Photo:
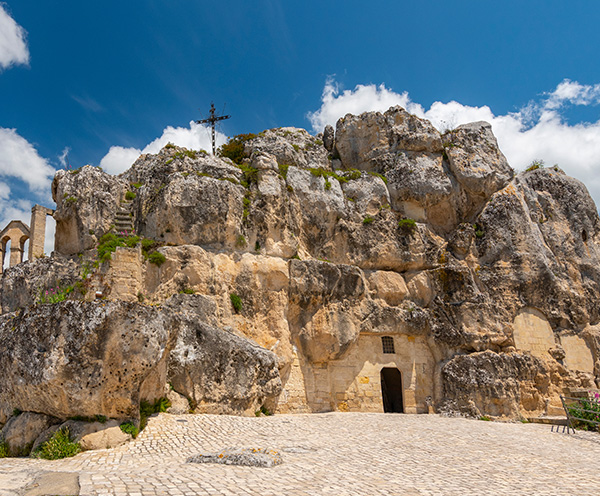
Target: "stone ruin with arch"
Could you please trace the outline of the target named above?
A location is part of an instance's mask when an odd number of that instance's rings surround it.
[[[29,241],[28,258],[30,260],[44,256],[44,251],[46,224],[46,217],[54,215],[54,210],[40,205],[34,205],[31,212],[31,221],[29,226],[19,220],[12,220],[7,225],[0,233],[0,255],[1,259],[0,272],[2,274],[7,253],[7,246],[10,241],[10,249],[9,268],[24,261],[24,255],[26,242]]]

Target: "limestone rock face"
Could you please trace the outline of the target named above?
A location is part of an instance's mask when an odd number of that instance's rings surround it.
[[[326,150],[323,146],[322,140],[309,134],[306,130],[292,127],[284,127],[275,129],[265,130],[253,139],[245,143],[245,150],[247,157],[251,156],[255,152],[267,152],[275,156],[278,163],[281,164],[293,165],[300,168],[311,167],[329,167]]]
[[[55,257],[45,257],[34,261],[27,261],[6,269],[0,281],[0,302],[2,313],[11,312],[31,306],[42,297],[46,297],[45,292],[69,286],[78,280],[81,266],[71,260]]]
[[[597,263],[600,254],[598,250],[598,229],[600,225],[597,211],[583,184],[558,170],[541,169],[519,175],[513,183],[494,195],[479,217],[481,236],[477,241],[481,269],[478,275],[488,292],[497,299],[502,298],[504,304],[515,314],[524,300],[544,313],[554,328],[572,329],[583,328],[589,322],[597,322],[600,316],[595,300],[600,290],[600,270]]]
[[[451,170],[457,180],[470,195],[479,195],[482,199],[486,199],[495,192],[503,188],[512,178],[514,174],[506,159],[498,147],[496,139],[492,132],[491,125],[485,122],[477,122],[459,126],[455,130],[445,133],[444,138],[446,139],[448,162]]]
[[[275,355],[255,345],[250,345],[246,339],[198,322],[201,315],[188,305],[166,306],[164,311],[151,307],[115,301],[87,303],[69,301],[58,304],[34,306],[21,313],[9,313],[0,317],[0,364],[7,372],[0,378],[0,403],[4,422],[15,408],[43,413],[62,419],[74,416],[103,415],[110,418],[138,418],[140,399],[153,400],[162,396],[171,369],[180,374],[172,379],[174,383],[183,375],[181,392],[201,401],[215,392],[215,384],[222,383],[238,386],[222,388],[217,399],[220,403],[231,403],[228,412],[241,413],[279,392],[280,384]],[[221,355],[222,367],[212,360]],[[211,411],[223,409],[219,405]],[[247,372],[251,364],[253,373]]]
[[[0,317],[0,364],[6,372],[1,376],[0,403],[5,410],[15,408],[25,411],[42,412],[63,419],[76,415],[91,416],[99,414],[114,418],[138,418],[139,392],[142,382],[159,361],[165,351],[168,335],[161,314],[155,309],[117,302],[87,303],[69,301],[53,305],[39,305],[19,313],[6,314]]]
[[[465,355],[458,355],[442,368],[444,380],[444,397],[450,410],[462,412],[472,416],[489,415],[511,417],[518,417],[520,405],[527,393],[530,410],[543,410],[543,394],[547,393],[548,383],[544,364],[531,356],[516,354],[497,354],[489,351]]]
[[[363,272],[356,267],[330,264],[325,262],[293,260],[290,265],[290,309],[288,318],[293,333],[297,334],[303,353],[311,362],[323,362],[341,357],[344,353],[358,338],[358,329],[356,325],[356,311],[365,295],[366,286]]]
[[[103,172],[100,168],[86,166],[72,171],[60,170],[56,173],[52,186],[52,197],[57,206],[54,215],[56,222],[55,250],[61,254],[70,255],[79,253],[93,248],[100,236],[109,231],[114,222],[119,203],[124,199],[128,184],[122,179]]]
[[[21,456],[28,455],[38,436],[51,426],[59,424],[59,420],[51,416],[43,414],[30,412],[26,412],[12,417],[5,425],[0,433],[0,437],[8,444],[9,450],[12,456]]]
[[[335,146],[343,167],[378,172],[386,175],[393,208],[418,221],[427,221],[436,228],[448,231],[457,225],[461,217],[470,217],[479,212],[487,197],[504,186],[513,177],[513,172],[499,150],[489,124],[481,122],[462,126],[442,136],[429,122],[412,115],[399,107],[394,107],[384,113],[372,112],[356,116],[349,115],[338,121],[335,137]]]
[[[276,411],[383,410],[384,369],[398,369],[402,398],[391,402],[409,413],[434,410],[514,418],[553,412],[568,389],[600,386],[600,268],[600,218],[584,185],[555,167],[514,174],[498,147],[490,125],[478,121],[441,134],[429,123],[396,106],[387,111],[345,117],[316,137],[295,128],[271,129],[245,139],[241,163],[167,144],[157,155],[142,155],[127,172],[115,178],[91,167],[57,174],[52,188],[57,204],[57,252],[54,258],[21,264],[3,273],[0,283],[0,365],[10,372],[0,380],[1,423],[15,407],[63,417],[73,411],[78,397],[83,405],[75,414],[133,415],[140,398],[155,399],[164,395],[167,381],[198,410],[248,414],[263,406]],[[145,244],[124,257],[125,248],[94,270],[88,285],[112,300],[142,301],[150,306],[122,302],[33,306],[44,286],[75,282],[84,262],[94,268],[98,238],[116,223],[132,225]],[[157,250],[159,254],[147,261],[148,250]],[[75,384],[75,374],[87,380]]]
[[[221,413],[240,413],[253,414],[269,399],[278,395],[281,391],[281,382],[278,372],[276,355],[232,333],[222,331],[191,319],[187,320],[179,333],[174,346],[169,356],[168,371],[168,379],[174,390],[189,398],[194,406],[196,412]]]

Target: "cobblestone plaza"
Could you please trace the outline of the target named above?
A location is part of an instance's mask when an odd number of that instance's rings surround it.
[[[256,418],[207,415],[160,415],[150,418],[147,428],[132,442],[115,449],[84,452],[73,458],[56,461],[11,458],[0,460],[0,496],[31,496],[76,494],[77,485],[81,496],[228,495],[295,496],[308,495],[478,495],[600,495],[600,436],[596,433],[579,432],[572,434],[552,432],[549,425],[490,422],[430,415],[351,413],[327,413],[303,415],[280,415]],[[281,452],[283,464],[270,468],[185,463],[187,458],[201,452],[243,447],[272,449]],[[63,482],[74,489],[69,492],[44,492],[51,489],[50,480]]]

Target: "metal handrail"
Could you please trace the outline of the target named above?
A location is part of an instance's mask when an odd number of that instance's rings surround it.
[[[560,395],[560,397],[567,419],[567,433],[570,433],[571,428],[575,433],[575,429],[572,420],[588,423],[596,425],[600,425],[600,421],[585,419],[577,416],[570,413],[570,409],[576,409],[581,412],[586,412],[596,414],[600,419],[600,412],[593,410],[585,409],[580,406],[576,406],[575,403],[579,403],[580,405],[580,400],[585,399],[589,401],[589,399],[585,398],[580,398],[568,397]],[[574,402],[568,405],[567,404],[567,400],[571,400]],[[563,431],[564,433],[564,426]]]

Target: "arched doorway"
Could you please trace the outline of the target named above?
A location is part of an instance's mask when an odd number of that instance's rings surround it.
[[[401,372],[397,368],[387,367],[383,367],[380,372],[382,395],[384,410],[385,413],[404,413],[403,402],[403,392]]]

